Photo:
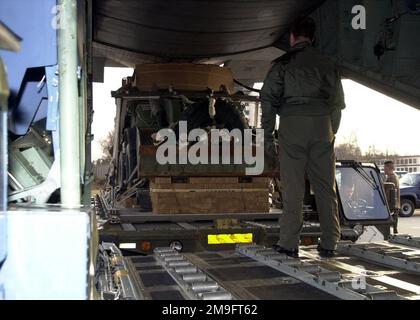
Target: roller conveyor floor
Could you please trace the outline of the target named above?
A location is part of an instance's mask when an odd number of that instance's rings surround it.
[[[158,248],[153,255],[124,257],[129,268],[141,299],[176,300],[196,299],[201,300],[262,300],[332,300],[337,299],[378,300],[420,299],[420,276],[414,272],[410,272],[394,266],[388,266],[345,253],[330,259],[323,259],[318,256],[315,247],[306,247],[300,250],[300,259],[286,258],[265,247],[252,245],[239,245],[236,250],[211,252],[207,251],[195,253],[178,253],[168,248]],[[400,247],[409,251],[414,249]],[[387,246],[385,243],[375,246]]]

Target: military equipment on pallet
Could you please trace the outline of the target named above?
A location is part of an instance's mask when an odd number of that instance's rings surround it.
[[[255,242],[259,244],[272,245],[278,238],[280,212],[270,213],[270,193],[281,195],[281,182],[276,184],[277,190],[269,190],[272,177],[279,177],[278,161],[265,161],[264,173],[259,176],[246,176],[246,164],[218,162],[220,164],[189,163],[161,164],[157,160],[158,149],[170,138],[160,139],[158,133],[161,129],[173,129],[177,142],[175,150],[177,161],[182,152],[190,152],[198,141],[190,141],[184,146],[178,141],[185,121],[187,136],[194,129],[204,130],[200,137],[210,137],[213,129],[237,130],[241,133],[253,128],[251,148],[254,156],[256,150],[257,140],[255,136],[259,118],[247,119],[245,115],[258,115],[258,98],[227,90],[229,82],[219,86],[230,72],[217,66],[197,68],[201,71],[211,69],[212,74],[220,72],[219,83],[205,90],[191,90],[195,85],[182,86],[182,78],[173,80],[173,85],[164,82],[177,70],[184,68],[190,72],[196,67],[182,64],[163,66],[158,65],[138,66],[134,76],[123,81],[123,86],[112,94],[116,101],[117,108],[112,159],[106,187],[102,192],[97,202],[98,212],[105,223],[101,233],[103,241],[124,245],[128,244],[132,251],[149,254],[155,247],[163,247],[176,242],[186,251],[234,249],[235,244]],[[356,241],[364,231],[364,226],[375,225],[387,239],[392,221],[379,170],[374,164],[359,163],[354,161],[337,161],[337,191],[343,240]],[[315,197],[308,182],[305,191],[302,236],[302,243],[309,245],[317,242],[321,234]],[[227,147],[230,160],[234,159],[235,136],[228,139],[219,139],[216,151]],[[254,104],[255,112],[247,111],[247,104]],[[209,146],[208,155],[213,156],[213,146]],[[156,67],[156,75],[151,71]]]
[[[249,120],[245,116],[246,104],[253,103],[258,107],[258,98],[240,93],[234,93],[234,81],[230,69],[213,65],[179,64],[157,64],[137,65],[133,77],[124,80],[122,88],[112,93],[117,105],[115,135],[113,146],[113,158],[108,176],[107,197],[116,207],[135,208],[151,210],[155,213],[186,214],[193,213],[225,213],[268,212],[268,178],[253,178],[247,175],[248,164],[244,161],[238,161],[236,157],[240,155],[242,160],[246,151],[244,131],[257,127],[258,119],[251,125]],[[188,136],[193,129],[201,129],[208,139],[208,156],[211,161],[194,163],[178,161],[181,152],[189,153],[202,138],[184,143],[179,140],[183,128]],[[157,160],[158,149],[166,140],[160,138],[160,129],[172,129],[176,140],[176,162],[164,164]],[[239,138],[233,135],[216,137],[216,141],[211,140],[214,129],[219,130],[226,129],[229,135],[233,129],[240,134]],[[249,130],[250,138],[249,152],[255,157],[257,143],[255,131]],[[265,167],[263,177],[275,176],[279,173],[275,163]],[[240,154],[233,147],[239,144],[242,149]],[[221,155],[223,149],[228,156],[228,160]],[[182,183],[178,178],[187,180]]]

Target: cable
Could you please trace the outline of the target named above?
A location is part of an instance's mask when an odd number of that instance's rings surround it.
[[[234,82],[240,86],[241,86],[246,89],[250,91],[260,93],[261,91],[261,90],[253,88],[250,87],[242,83],[235,79],[234,78]]]

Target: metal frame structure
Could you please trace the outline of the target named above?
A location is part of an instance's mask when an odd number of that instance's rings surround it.
[[[408,235],[403,234],[399,234],[397,235],[391,235],[388,240],[389,242],[394,243],[405,245],[411,247],[413,247],[420,248],[420,237],[415,237]]]
[[[59,86],[60,102],[60,142],[61,196],[61,201],[63,206],[70,207],[76,206],[80,204],[80,151],[79,147],[80,135],[79,129],[78,90],[78,85],[77,72],[78,68],[77,53],[77,0],[58,0],[61,7],[61,26],[59,26],[58,49],[59,74],[60,78]]]
[[[119,249],[112,243],[102,243],[99,247],[100,262],[99,260],[98,263],[103,265],[101,269],[102,271],[98,276],[97,286],[101,294],[101,298],[105,300],[114,300],[118,299],[131,300],[138,300],[141,298],[132,278],[130,271],[131,271],[129,266],[125,260],[123,255]]]
[[[189,298],[193,300],[230,300],[234,299],[232,295],[191,262],[184,256],[174,249],[167,247],[169,248],[157,248],[154,250],[155,258],[172,277],[182,289]]]
[[[10,90],[7,79],[7,73],[2,59],[0,55],[0,270],[7,256],[7,206],[8,182],[8,112],[8,101],[10,94]],[[21,39],[12,32],[2,23],[0,23],[0,49],[15,51],[19,51],[21,47],[20,41]],[[1,290],[0,295],[2,295]]]
[[[7,166],[8,168],[7,144],[8,140],[7,135],[7,101],[9,94],[6,78],[6,73],[1,58],[0,59],[0,269],[7,255],[7,235],[6,231],[7,227],[6,221],[7,203],[8,181]]]
[[[50,181],[54,181],[55,187],[48,190],[43,187],[35,188],[33,184],[25,187],[27,175],[22,175],[22,181],[11,183],[18,186],[9,201],[23,201],[45,203],[52,197],[53,202],[58,200],[56,190],[61,188],[61,201],[65,207],[76,207],[83,202],[87,206],[90,202],[91,163],[90,151],[92,112],[91,68],[92,44],[92,0],[43,0],[36,4],[28,4],[21,0],[2,4],[2,13],[7,13],[2,17],[25,41],[19,55],[5,55],[5,60],[10,70],[10,88],[14,95],[9,100],[9,108],[12,116],[9,120],[9,129],[15,136],[22,136],[23,141],[37,124],[43,141],[53,145],[53,152],[46,148],[43,156],[50,158]],[[18,174],[29,170],[34,177],[39,173],[28,162],[16,168]],[[12,144],[8,146],[17,154],[22,153],[18,146]],[[48,177],[44,171],[40,181],[36,181],[38,185]],[[11,180],[17,180],[13,173],[9,172]],[[22,15],[17,19],[9,18],[17,14]],[[40,195],[40,188],[46,189]],[[52,168],[53,161],[56,166]]]
[[[273,268],[314,287],[340,299],[353,300],[367,300],[384,299],[401,300],[405,298],[399,296],[393,291],[389,291],[383,290],[371,285],[366,284],[365,288],[357,289],[351,288],[355,282],[354,279],[344,280],[339,272],[326,269],[325,267],[283,255],[278,253],[272,249],[256,245],[237,245],[237,251],[246,256]]]
[[[420,283],[417,275],[404,272],[395,268],[382,267],[377,264],[365,263],[360,259],[339,255],[329,259],[320,258],[314,246],[301,248],[300,259],[293,259],[277,253],[267,247],[251,245],[240,245],[241,249],[232,250],[228,249],[220,252],[211,250],[194,253],[190,252],[180,253],[173,246],[157,248],[154,255],[131,255],[123,259],[133,282],[125,291],[135,288],[140,299],[151,300],[195,300],[200,299],[191,287],[194,282],[196,291],[203,289],[215,290],[216,284],[232,295],[233,299],[327,299],[396,300],[418,300],[420,296]],[[122,276],[118,269],[110,269],[108,279]],[[119,264],[116,257],[109,255],[107,259],[110,266]],[[243,248],[250,249],[247,254],[243,254]],[[116,295],[111,295],[107,298],[114,299]],[[119,299],[124,299],[122,294]]]
[[[344,254],[361,258],[368,261],[391,267],[408,271],[415,274],[420,275],[420,251],[411,249],[404,250],[400,247],[393,248],[385,243],[381,244],[382,243],[369,244],[371,243],[360,244],[340,243],[337,248],[337,251]]]
[[[372,281],[372,283],[376,283],[380,286],[396,288],[394,290],[401,292],[404,297],[408,299],[418,299],[420,292],[420,286],[417,285],[415,281],[411,282],[406,280],[415,278],[415,276],[411,275],[405,280],[401,280],[401,275],[405,272],[384,267],[378,270],[378,266],[374,265],[364,264],[362,260],[353,259],[349,259],[346,257],[339,256],[336,258],[326,260],[319,257],[317,251],[309,250],[301,250],[299,254],[301,258],[308,259],[321,263],[325,263],[334,268],[338,268],[344,272],[348,272],[365,277],[366,281]],[[411,295],[405,295],[409,292]]]

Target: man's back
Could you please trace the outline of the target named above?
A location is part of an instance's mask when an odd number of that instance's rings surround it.
[[[280,114],[285,115],[289,114],[298,115],[326,115],[331,113],[336,106],[334,102],[340,79],[335,63],[325,57],[316,50],[310,47],[307,47],[302,50],[292,54],[288,63],[284,63],[284,94],[283,92],[284,104],[280,110]]]
[[[338,128],[341,116],[341,110],[345,108],[344,95],[339,72],[335,63],[310,46],[308,42],[302,42],[294,46],[290,52],[279,58],[275,61],[268,75],[261,92],[262,108],[267,110],[267,104],[275,108],[275,112],[281,116],[322,116],[331,115],[334,133]],[[273,117],[267,114],[266,118],[264,114],[262,121],[263,127],[267,127],[264,124],[271,121],[267,117]]]

